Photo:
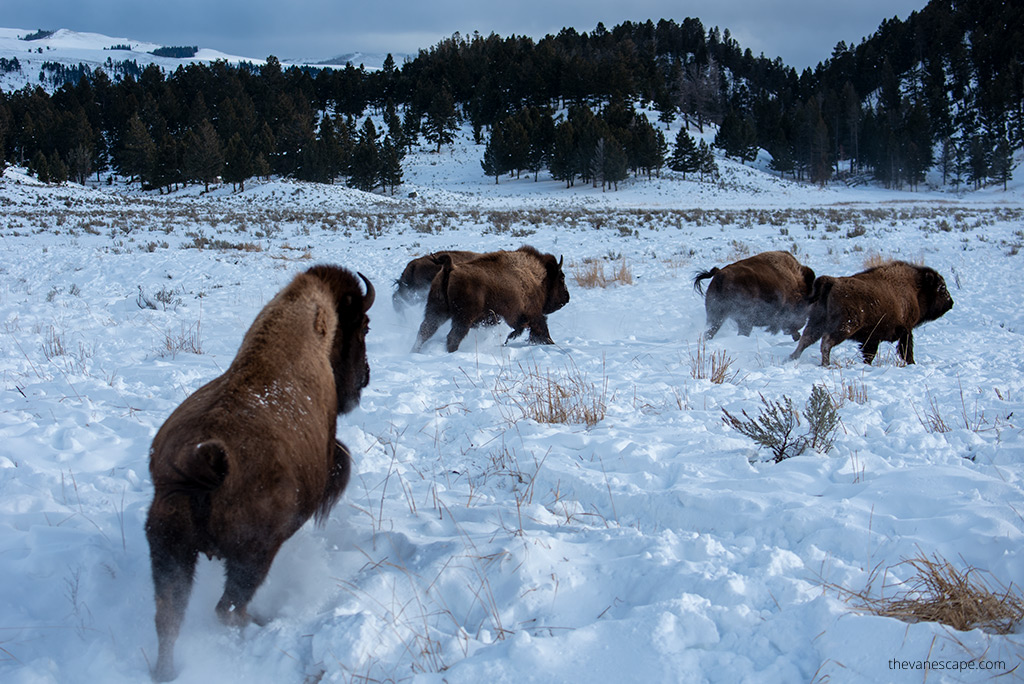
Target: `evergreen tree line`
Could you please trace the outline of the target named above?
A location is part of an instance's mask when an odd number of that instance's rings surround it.
[[[168,75],[155,66],[124,74],[69,69],[68,81],[49,95],[39,87],[0,94],[0,159],[42,165],[58,175],[62,164],[72,178],[113,171],[153,187],[209,181],[218,175],[238,185],[254,175],[276,174],[325,182],[344,180],[358,188],[393,188],[401,182],[402,155],[422,140],[438,151],[453,140],[458,125],[468,122],[485,148],[482,165],[488,175],[548,170],[558,180],[615,184],[629,173],[657,173],[667,158],[671,167],[706,175],[678,145],[669,153],[657,127],[634,113],[638,107],[657,110],[659,125],[681,121],[683,129],[719,125],[715,144],[727,155],[745,161],[766,148],[778,173],[821,184],[850,174],[869,174],[891,187],[916,186],[930,169],[941,170],[944,182],[980,184],[1010,178],[1012,151],[1024,145],[1024,5],[993,0],[934,0],[904,21],[889,19],[855,48],[839,43],[829,58],[799,75],[781,62],[743,50],[727,31],[706,30],[698,19],[629,22],[583,34],[569,28],[541,39],[456,34],[398,67],[390,56],[381,70],[283,67],[273,56],[263,65],[189,64]]]

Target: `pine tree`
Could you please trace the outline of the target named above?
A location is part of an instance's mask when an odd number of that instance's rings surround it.
[[[970,138],[967,151],[967,160],[968,178],[974,185],[976,189],[980,189],[989,175],[991,152],[982,134],[976,134]]]
[[[628,164],[626,154],[621,144],[614,138],[609,138],[606,143],[605,148],[604,161],[602,171],[602,188],[606,183],[613,186],[616,191],[619,183],[628,177]]]
[[[49,164],[43,151],[38,149],[33,156],[29,165],[29,171],[34,174],[40,182],[50,182],[50,177]]]
[[[397,188],[403,182],[403,172],[401,164],[403,154],[402,147],[394,142],[389,134],[385,138],[381,148],[380,161],[380,177],[381,185],[385,188],[390,187],[393,196]]]
[[[457,129],[458,123],[454,101],[448,87],[442,86],[435,94],[428,109],[422,127],[422,132],[427,141],[437,146],[435,151],[439,153],[442,145],[451,144],[454,140],[454,134]]]
[[[253,175],[254,166],[252,156],[248,148],[244,143],[239,133],[235,133],[229,141],[225,151],[224,180],[230,183],[240,191],[244,192],[245,181]]]
[[[222,173],[224,161],[224,155],[222,145],[214,127],[208,120],[203,120],[192,135],[187,137],[188,142],[185,150],[186,168],[190,169],[190,178],[204,183],[204,190],[209,192],[209,184],[215,181]]]
[[[406,148],[405,133],[402,121],[398,116],[394,102],[389,99],[385,105],[384,122],[387,127],[387,135],[399,149]]]
[[[49,171],[49,182],[61,184],[68,180],[68,172],[67,167],[56,150],[51,153],[48,163]]]
[[[349,172],[348,186],[368,192],[372,191],[377,187],[381,174],[380,148],[377,139],[377,132],[372,120],[367,117],[360,131],[358,141],[353,151]]]
[[[699,170],[700,162],[697,145],[686,129],[685,125],[682,126],[677,134],[673,151],[668,163],[669,168],[675,171],[682,173],[684,179],[687,172],[695,172]]]
[[[504,139],[503,126],[496,125],[491,128],[491,134],[486,145],[481,165],[486,176],[494,176],[497,185],[501,175],[509,170],[507,164],[507,153]]]
[[[698,171],[702,182],[706,176],[713,179],[717,177],[719,172],[711,149],[704,140],[699,141],[697,157],[699,160],[699,166]]]
[[[570,121],[564,121],[556,125],[550,165],[550,173],[555,180],[565,181],[567,188],[573,186],[575,178],[578,173],[577,166],[576,139],[575,129]]]
[[[409,152],[411,152],[414,145],[418,143],[421,130],[421,116],[411,106],[407,106],[404,113],[402,127],[404,140]]]
[[[772,158],[768,165],[771,169],[779,172],[781,177],[785,177],[785,173],[793,173],[795,168],[795,164],[793,148],[780,127],[777,131],[768,151]]]
[[[530,142],[528,134],[523,125],[516,118],[510,117],[502,122],[504,145],[507,156],[507,172],[516,172],[517,179],[522,169],[529,168]]]
[[[1005,134],[998,137],[995,147],[992,153],[991,166],[990,173],[992,178],[1002,183],[1004,192],[1007,190],[1008,182],[1012,176],[1012,172],[1013,152],[1012,147],[1006,135]]]
[[[156,153],[155,144],[137,114],[130,119],[122,140],[122,148],[119,156],[118,165],[119,173],[128,177],[130,182],[137,179],[141,181],[149,176],[155,161]]]

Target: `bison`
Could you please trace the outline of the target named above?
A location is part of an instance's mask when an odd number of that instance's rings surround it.
[[[790,359],[796,360],[808,346],[821,339],[822,366],[829,365],[831,348],[849,338],[859,342],[863,361],[871,365],[881,341],[896,341],[898,355],[907,364],[914,364],[913,329],[925,322],[938,319],[953,307],[953,301],[942,276],[933,269],[900,261],[892,261],[846,277],[821,276],[815,281],[811,297],[812,304],[807,325]]]
[[[800,339],[800,328],[806,323],[809,306],[808,298],[815,276],[814,270],[800,264],[791,253],[784,251],[769,251],[732,263],[720,269],[716,267],[696,275],[693,282],[695,291],[704,295],[701,281],[711,277],[705,300],[707,328],[705,334],[707,339],[712,339],[727,318],[734,318],[741,335],[748,336],[754,326],[765,327],[773,334],[782,330],[790,334],[794,340]]]
[[[352,273],[338,266],[318,265],[300,274],[262,309],[245,335],[236,356],[226,372],[199,388],[171,413],[154,438],[150,452],[150,471],[155,491],[145,528],[150,550],[156,605],[155,619],[159,648],[153,679],[164,682],[174,678],[173,649],[186,609],[199,552],[225,560],[225,590],[216,607],[217,616],[226,624],[240,626],[250,621],[247,606],[265,577],[280,546],[311,517],[322,525],[347,485],[351,468],[349,451],[335,439],[337,416],[354,408],[370,378],[365,348],[369,309],[374,300],[374,286],[363,276],[365,296]]]
[[[413,259],[406,266],[396,283],[396,289],[393,296],[393,304],[397,312],[404,305],[410,305],[429,290],[432,280],[442,268],[441,255],[447,255],[453,263],[461,263],[480,256],[478,252],[454,250],[436,252]]]
[[[424,316],[413,351],[418,351],[445,320],[452,319],[452,325],[447,340],[447,351],[455,352],[471,327],[493,315],[504,319],[513,329],[506,339],[506,343],[520,335],[526,327],[530,329],[529,342],[540,344],[554,344],[548,329],[546,315],[561,309],[570,299],[562,266],[564,259],[556,260],[553,255],[541,253],[531,246],[524,246],[515,251],[499,251],[485,254],[457,265],[448,255],[441,255],[442,269],[432,282],[428,295]]]

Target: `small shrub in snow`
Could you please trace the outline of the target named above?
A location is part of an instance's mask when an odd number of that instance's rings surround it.
[[[839,422],[838,412],[829,394],[824,386],[814,385],[804,410],[803,415],[808,425],[807,435],[811,448],[825,454],[833,448]]]
[[[772,401],[759,394],[763,407],[757,418],[751,418],[746,411],[742,411],[742,419],[723,409],[723,422],[753,440],[760,446],[770,449],[775,463],[802,454],[808,447],[825,454],[833,448],[839,422],[838,413],[830,396],[823,386],[814,385],[802,415],[807,424],[805,434],[794,434],[800,423],[800,414],[795,410],[791,399],[784,395],[781,401]]]
[[[722,409],[724,415],[723,420],[729,426],[755,441],[760,446],[770,449],[773,455],[773,460],[777,463],[788,458],[799,455],[806,450],[808,443],[806,437],[794,435],[794,431],[798,425],[799,419],[797,412],[793,409],[792,400],[784,395],[781,402],[767,400],[764,396],[760,395],[763,408],[756,418],[751,418],[746,411],[742,411],[743,420]]]

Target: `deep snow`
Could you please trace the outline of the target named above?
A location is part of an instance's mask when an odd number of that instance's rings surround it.
[[[661,179],[627,181],[617,193],[524,178],[495,183],[480,172],[481,149],[464,138],[440,155],[421,150],[406,162],[406,184],[395,197],[279,180],[160,196],[129,189],[42,185],[12,168],[0,179],[0,322],[0,680],[7,682],[144,682],[156,651],[148,551],[142,527],[152,494],[147,467],[148,444],[165,417],[190,393],[226,368],[256,313],[294,274],[317,262],[338,263],[366,274],[379,289],[367,345],[372,377],[359,408],[339,420],[339,436],[355,455],[355,477],[323,530],[307,524],[286,544],[251,607],[272,621],[237,632],[220,626],[212,611],[222,587],[221,565],[202,559],[177,654],[181,682],[526,681],[919,682],[922,672],[891,670],[889,660],[1005,661],[1003,670],[931,673],[927,681],[982,681],[1021,665],[1023,635],[995,636],[860,614],[827,585],[864,590],[873,570],[889,568],[888,581],[907,580],[903,558],[933,553],[1015,585],[1024,575],[1024,435],[1021,188],[964,194],[796,185],[721,159],[722,182],[698,184],[666,172]],[[853,342],[835,348],[832,367],[821,368],[817,344],[791,363],[791,338],[758,330],[744,339],[729,322],[705,350],[728,357],[731,374],[721,385],[692,377],[704,322],[703,301],[691,290],[694,272],[767,249],[790,249],[820,274],[853,274],[874,254],[922,261],[942,272],[957,303],[951,312],[917,330],[917,365],[901,368],[887,345],[871,368],[860,362]],[[506,249],[528,243],[566,258],[572,302],[548,319],[556,346],[502,345],[507,328],[474,330],[454,355],[443,352],[444,327],[419,355],[410,353],[421,312],[391,308],[390,286],[410,257],[440,248]],[[758,412],[761,396],[802,406],[817,383],[841,400],[836,448],[776,463],[722,421],[722,410]],[[522,416],[523,395],[543,375],[579,386],[607,409],[597,425],[540,423]],[[593,290],[575,286],[570,275],[591,259],[628,264],[634,283]]]

